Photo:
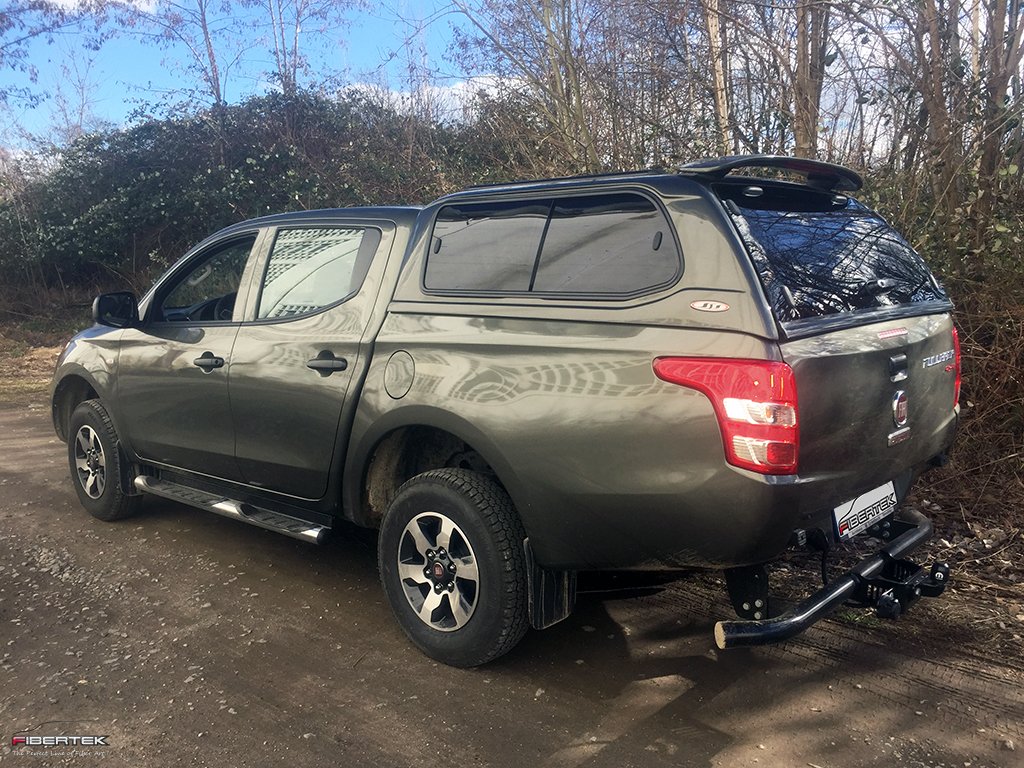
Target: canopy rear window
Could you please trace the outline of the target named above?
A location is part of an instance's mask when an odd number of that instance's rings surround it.
[[[937,302],[948,303],[948,298],[920,256],[883,218],[850,197],[805,187],[746,181],[741,183],[722,183],[715,185],[753,261],[777,320],[783,322]]]

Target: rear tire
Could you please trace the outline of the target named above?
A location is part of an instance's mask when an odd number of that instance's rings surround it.
[[[463,469],[439,469],[418,475],[402,485],[384,517],[379,537],[378,561],[382,583],[397,621],[411,641],[429,657],[455,667],[471,667],[484,664],[510,651],[522,638],[528,627],[527,574],[523,542],[526,534],[508,494],[489,476]]]
[[[141,496],[128,496],[121,486],[123,458],[117,433],[106,409],[100,401],[94,399],[81,402],[73,412],[69,422],[68,435],[68,450],[69,466],[74,486],[83,507],[93,516],[104,521],[115,521],[129,516],[137,511],[141,503]]]

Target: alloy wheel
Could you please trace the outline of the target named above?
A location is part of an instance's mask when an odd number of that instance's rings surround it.
[[[479,573],[476,557],[469,541],[462,529],[446,515],[434,512],[425,512],[414,517],[403,529],[398,548],[398,573],[406,598],[418,618],[433,629],[448,632],[460,629],[470,620],[476,608],[480,592]]]
[[[97,499],[103,494],[106,482],[105,473],[106,465],[104,451],[98,435],[94,429],[88,425],[84,425],[78,430],[75,440],[74,458],[79,483],[85,492],[90,498]]]

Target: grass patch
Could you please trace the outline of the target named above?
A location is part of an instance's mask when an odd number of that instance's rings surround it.
[[[46,315],[34,316],[20,315],[7,310],[0,310],[0,355],[9,356],[22,353],[33,347],[49,347],[62,345],[79,331],[91,325],[91,308],[75,306]]]
[[[49,379],[37,380],[39,379],[18,380],[7,377],[0,377],[0,402],[11,404],[16,402],[44,400],[48,395]]]
[[[57,358],[65,342],[79,329],[88,325],[88,308],[72,308],[64,312],[58,312],[45,316],[31,317],[19,316],[10,312],[0,312],[0,403],[11,404],[32,401],[45,401]]]
[[[834,613],[834,618],[846,623],[868,628],[880,628],[884,626],[884,622],[867,609],[842,608]]]

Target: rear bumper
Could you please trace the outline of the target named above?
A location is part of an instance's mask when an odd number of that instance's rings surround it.
[[[934,467],[952,438],[952,422],[949,434],[916,464],[905,468],[880,458],[873,466],[831,474],[774,476],[757,474],[719,461],[687,466],[674,473],[659,466],[642,477],[644,488],[631,490],[608,486],[588,495],[563,494],[558,504],[522,508],[524,522],[539,563],[554,570],[639,570],[707,568],[722,569],[772,562],[793,546],[794,540],[818,530],[830,540],[834,538],[833,508],[891,480],[901,505],[919,476]]]
[[[894,535],[877,553],[864,559],[849,571],[798,604],[784,615],[764,620],[719,621],[715,628],[716,643],[720,649],[770,644],[786,640],[805,630],[835,609],[848,601],[875,608],[881,618],[896,618],[921,597],[937,597],[943,591],[948,580],[949,569],[947,564],[934,564],[928,576],[920,567],[902,558],[926,541],[932,535],[932,523],[914,510],[903,510],[901,519],[895,521]]]

